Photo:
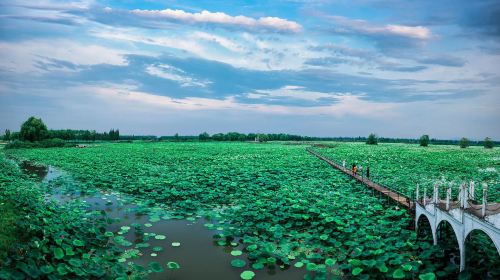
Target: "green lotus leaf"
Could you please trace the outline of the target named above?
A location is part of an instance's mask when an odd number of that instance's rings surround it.
[[[359,275],[363,270],[362,268],[358,267],[354,268],[352,271],[352,275],[355,276]]]
[[[422,280],[432,280],[436,279],[436,277],[434,273],[432,272],[428,272],[430,273],[421,274],[419,275],[419,279]]]
[[[150,262],[148,265],[150,269],[154,272],[159,273],[164,271],[164,270],[158,262]]]
[[[254,278],[255,277],[255,273],[252,271],[244,271],[240,274],[240,278],[244,280],[249,280]]]
[[[246,262],[244,260],[240,259],[235,259],[231,261],[231,265],[234,267],[241,268],[245,266],[246,264]]]
[[[397,279],[401,279],[405,277],[404,271],[401,269],[396,269],[393,273],[393,278]]]
[[[64,253],[62,249],[60,248],[56,248],[53,250],[55,258],[58,259],[62,259],[64,257]]]
[[[295,267],[300,268],[304,266],[304,263],[302,262],[296,262],[294,265]]]
[[[234,256],[238,256],[242,255],[242,251],[238,250],[233,250],[232,252],[231,250],[231,255]]]
[[[180,267],[180,265],[178,263],[174,262],[170,261],[172,262],[168,262],[167,265],[168,268],[173,270],[181,268]]]

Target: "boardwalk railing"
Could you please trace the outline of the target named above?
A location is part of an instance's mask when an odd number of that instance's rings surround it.
[[[412,198],[398,191],[391,188],[374,182],[365,177],[359,175],[354,173],[350,170],[330,159],[322,155],[311,148],[306,148],[307,151],[312,154],[324,161],[333,167],[354,178],[358,181],[366,185],[375,191],[384,196],[404,207],[410,209],[414,208],[414,204]]]

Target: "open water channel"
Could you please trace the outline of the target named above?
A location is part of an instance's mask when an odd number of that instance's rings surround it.
[[[80,200],[85,203],[89,211],[96,210],[105,212],[108,218],[115,220],[108,225],[106,230],[114,233],[114,236],[122,236],[133,245],[122,247],[134,253],[135,257],[127,259],[126,262],[131,261],[146,268],[150,262],[159,262],[165,271],[149,274],[149,279],[174,279],[178,280],[189,279],[240,279],[240,274],[245,270],[251,270],[255,272],[255,279],[291,280],[296,279],[303,279],[306,270],[293,267],[256,270],[251,268],[244,252],[242,256],[234,257],[229,253],[233,250],[242,250],[243,246],[239,243],[235,246],[218,246],[212,237],[220,231],[206,228],[205,224],[216,224],[216,221],[207,220],[201,217],[192,221],[184,219],[171,219],[167,217],[152,219],[150,215],[142,213],[137,205],[132,202],[133,198],[114,192],[97,192],[93,194],[81,194],[77,192],[66,193],[60,189],[54,188],[47,195],[47,199],[53,199],[63,203],[73,200]],[[18,165],[26,173],[37,178],[39,182],[48,184],[64,175],[65,172],[51,166],[47,167],[39,166],[29,162],[23,162]],[[242,268],[231,267],[231,260],[238,258],[245,260],[247,264]],[[166,267],[167,262],[177,262],[181,269],[171,270]],[[173,243],[180,243],[180,246],[173,246]],[[140,244],[138,249],[134,250],[137,244]],[[140,245],[149,244],[146,248]]]

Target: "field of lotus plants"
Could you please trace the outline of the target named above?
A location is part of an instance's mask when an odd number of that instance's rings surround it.
[[[367,188],[306,152],[305,145],[242,143],[144,143],[101,144],[84,148],[19,149],[0,152],[0,207],[16,210],[19,216],[13,218],[11,231],[19,233],[13,246],[4,246],[5,253],[0,252],[0,279],[48,278],[52,279],[85,278],[134,279],[336,279],[353,277],[363,279],[432,279],[458,276],[457,265],[440,246],[433,246],[424,238],[419,238],[412,228],[413,220],[407,211],[387,204],[385,200],[373,195]],[[366,147],[374,153],[365,152],[374,171],[380,174],[385,162],[396,179],[399,186],[412,190],[414,177],[424,169],[403,173],[400,166],[410,161],[406,168],[415,168],[414,156],[406,156],[406,146]],[[491,167],[490,162],[498,162],[498,154],[488,154],[470,149],[474,159],[462,156],[471,166],[435,171],[437,176],[463,176],[498,184],[498,174],[480,171]],[[339,144],[338,148],[320,150],[333,158],[361,161],[364,146],[356,144]],[[498,257],[475,272],[490,276],[500,276]],[[431,159],[419,161],[432,170],[445,152],[431,147],[428,151]],[[18,167],[22,162],[48,169],[38,177]],[[389,156],[376,160],[379,148],[385,149]],[[472,270],[459,276],[465,279],[472,277]],[[454,157],[446,156],[445,163]]]
[[[485,149],[481,147],[471,147],[463,149],[457,146],[432,145],[428,147],[421,147],[417,145],[405,144],[390,144],[368,145],[361,143],[335,143],[328,148],[318,149],[322,154],[339,163],[345,160],[348,168],[354,163],[364,167],[366,177],[366,167],[370,167],[370,178],[374,181],[409,195],[414,193],[417,182],[422,187],[427,187],[431,194],[432,185],[437,182],[443,189],[451,184],[454,195],[458,195],[458,186],[462,183],[468,183],[473,180],[476,184],[476,198],[480,201],[482,194],[482,185],[486,184],[488,188],[488,200],[492,202],[500,202],[500,149]]]

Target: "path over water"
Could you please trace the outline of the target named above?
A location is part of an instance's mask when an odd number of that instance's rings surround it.
[[[408,209],[412,209],[414,206],[411,199],[397,192],[390,190],[385,187],[378,184],[366,178],[359,175],[355,174],[350,170],[346,168],[323,156],[315,151],[311,148],[306,148],[307,151],[335,168],[352,177],[376,191]]]

